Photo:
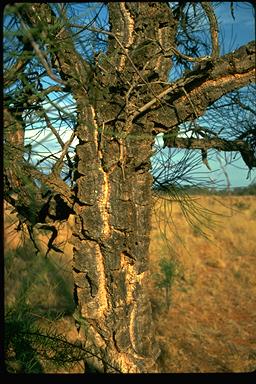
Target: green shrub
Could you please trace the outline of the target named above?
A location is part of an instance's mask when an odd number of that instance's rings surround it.
[[[171,291],[174,281],[174,280],[178,273],[177,267],[177,263],[173,260],[172,260],[165,258],[161,258],[159,262],[159,266],[160,272],[154,274],[154,278],[156,287],[160,289],[163,289],[165,293],[165,301],[166,309],[168,310],[171,304]]]
[[[46,331],[41,329],[36,323],[36,319],[32,314],[31,309],[25,304],[20,304],[18,307],[7,310],[5,317],[5,337],[4,341],[5,361],[6,371],[12,373],[45,373],[44,368],[47,363],[52,363],[56,368],[61,367],[68,367],[82,360],[84,356],[84,352],[79,347],[68,342],[64,336],[57,334],[53,328]]]

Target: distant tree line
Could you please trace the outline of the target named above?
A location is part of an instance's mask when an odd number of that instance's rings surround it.
[[[180,187],[183,191],[184,192],[189,195],[228,195],[239,196],[256,195],[256,183],[251,183],[253,184],[243,187],[235,187],[227,189],[227,188],[220,189],[212,188],[204,186],[200,187],[201,186],[195,186],[185,185],[181,187]],[[171,193],[173,186],[168,184],[164,184],[159,185],[154,188],[154,191],[157,195],[158,193],[167,195]]]

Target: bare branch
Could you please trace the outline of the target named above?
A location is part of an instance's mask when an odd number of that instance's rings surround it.
[[[56,174],[46,175],[42,174],[41,172],[32,166],[26,164],[27,172],[28,170],[30,174],[34,179],[38,179],[41,182],[46,185],[55,193],[59,194],[69,207],[73,207],[73,200],[72,196],[73,196],[71,191],[67,184],[60,178],[55,175]]]
[[[19,60],[8,70],[6,72],[4,75],[4,86],[8,87],[9,85],[17,80],[17,73],[23,69],[26,65],[28,63],[29,59],[21,56]]]
[[[73,131],[68,141],[64,144],[62,152],[60,157],[56,163],[54,165],[52,169],[52,173],[58,175],[59,175],[61,168],[63,164],[64,157],[67,155],[68,151],[69,148],[76,135]]]
[[[226,94],[249,84],[255,80],[255,42],[253,41],[231,53],[225,55],[213,62],[209,61],[196,69],[185,76],[184,78],[180,79],[160,94],[138,110],[135,117],[150,108],[157,103],[159,98],[163,98],[172,107],[164,111],[166,118],[166,128],[162,125],[160,132],[171,129],[183,122],[193,120],[197,117],[202,115],[209,106]],[[161,105],[154,110],[148,112],[152,121],[156,113],[160,114]],[[182,92],[181,87],[185,88],[187,95]]]
[[[212,43],[212,51],[211,55],[214,59],[215,58],[219,57],[220,53],[218,38],[218,34],[219,32],[217,19],[210,2],[202,2],[201,5],[205,12],[209,21]]]
[[[199,149],[205,152],[210,149],[215,149],[219,151],[232,152],[239,151],[244,161],[250,170],[251,169],[256,166],[256,158],[255,151],[251,147],[249,143],[240,139],[230,141],[216,137],[203,139],[193,138],[174,137],[174,135],[165,134],[163,140],[164,138],[164,147],[173,147],[182,149]]]
[[[38,113],[41,116],[43,116],[46,122],[47,127],[48,127],[56,138],[61,147],[64,148],[64,144],[65,145],[56,129],[55,128],[51,123],[51,122],[47,114],[43,108],[41,107],[40,106]]]
[[[48,95],[49,93],[54,92],[66,92],[65,88],[57,85],[53,85],[55,86],[51,86],[39,92],[39,91],[35,94],[32,95],[27,98],[26,104],[33,104],[38,102],[42,100],[42,98]],[[39,109],[38,106],[37,109]]]
[[[77,51],[75,47],[72,34],[66,29],[66,25],[59,25],[53,36],[47,28],[43,31],[43,38],[48,37],[50,42],[47,53],[51,55],[51,67],[49,64],[39,46],[33,37],[29,28],[32,27],[43,20],[52,27],[54,23],[58,23],[57,18],[49,5],[45,3],[33,3],[32,6],[25,8],[24,17],[18,14],[19,18],[23,21],[23,26],[27,30],[29,39],[40,61],[46,70],[49,77],[60,84],[68,85],[76,90],[78,85],[83,86],[88,74],[90,66]],[[53,73],[52,68],[56,69],[59,73],[61,80]],[[62,20],[66,19],[62,15]],[[63,40],[66,43],[63,45]]]
[[[211,58],[210,56],[194,57],[188,56],[182,53],[175,48],[173,47],[171,47],[170,50],[171,51],[176,55],[190,62],[200,63],[205,61],[209,61],[210,57]]]

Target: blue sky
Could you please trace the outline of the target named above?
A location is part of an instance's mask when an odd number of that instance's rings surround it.
[[[241,2],[233,2],[234,20],[231,14],[230,2],[222,2],[216,9],[216,13],[218,17],[220,30],[221,55],[229,52],[250,41],[255,39],[255,18],[252,11],[252,6],[247,3]],[[230,187],[245,186],[256,181],[256,171],[251,171],[249,179],[248,177],[248,169],[245,165],[242,160],[238,160],[239,156],[232,160],[233,165],[229,165],[230,156],[222,152],[217,154],[216,151],[208,154],[210,164],[212,171],[210,172],[205,165],[200,164],[193,173],[197,172],[205,178],[213,186],[219,184],[224,188],[230,182]],[[51,148],[50,141],[47,130],[43,130],[37,138],[37,142],[41,142],[42,146],[41,150],[45,153],[46,147]],[[68,127],[64,124],[61,129],[61,135],[63,135],[63,141],[66,141],[70,135]],[[81,17],[82,8],[85,4],[79,3],[79,16]],[[27,139],[36,133],[34,129],[34,132],[27,132]],[[64,103],[66,112],[68,107],[68,103]],[[40,144],[37,145],[36,151],[40,150]],[[176,162],[180,156],[176,156]],[[55,146],[54,152],[57,150]],[[77,140],[74,140],[74,145]]]
[[[198,164],[191,172],[184,183],[188,184],[189,180],[193,181],[197,174],[200,179],[213,187],[223,188],[228,187],[237,187],[246,186],[256,182],[256,171],[252,170],[248,174],[248,169],[238,154],[233,153],[231,158],[231,153],[212,151],[208,151],[208,157],[211,170],[210,172],[204,164]],[[220,43],[222,55],[231,51],[255,39],[255,17],[252,5],[244,2],[233,2],[233,18],[231,12],[230,2],[224,2],[216,7],[215,11],[218,18],[220,33]],[[173,151],[175,154],[172,161],[177,164],[184,154],[182,150],[180,155]],[[172,149],[165,149],[165,155],[167,159],[169,157],[168,150],[171,154]],[[159,141],[160,146],[162,142],[160,138]]]
[[[222,54],[229,52],[242,45],[250,41],[255,40],[255,14],[253,14],[253,9],[252,5],[245,2],[233,2],[234,6],[234,15],[235,19],[233,19],[231,15],[230,2],[224,2],[216,8],[216,14],[218,18],[219,22],[220,31],[221,31]]]
[[[216,10],[216,15],[218,16],[220,31],[220,40],[222,47],[222,54],[229,52],[255,39],[255,12],[254,14],[252,5],[245,2],[233,2],[234,6],[234,15],[235,19],[233,19],[231,15],[230,2],[223,2]],[[256,182],[256,171],[252,169],[250,177],[247,180],[248,169],[242,160],[240,160],[235,162],[234,166],[226,166],[226,170],[229,176],[231,187],[243,186],[251,184],[252,182]],[[213,170],[217,168],[218,164],[213,166]],[[225,163],[225,159],[223,159],[223,165]],[[224,174],[220,172],[220,177]],[[223,158],[226,156],[222,155]]]

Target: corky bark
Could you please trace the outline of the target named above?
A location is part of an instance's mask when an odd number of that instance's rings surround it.
[[[154,344],[150,304],[144,292],[143,284],[146,277],[149,240],[151,201],[151,178],[146,168],[147,164],[145,158],[150,152],[152,140],[142,141],[132,139],[126,142],[123,149],[131,164],[119,164],[120,145],[116,139],[105,138],[104,151],[99,148],[98,138],[99,132],[92,105],[87,107],[81,115],[81,119],[86,116],[86,123],[79,126],[81,140],[77,150],[78,161],[77,198],[74,208],[77,215],[76,229],[74,233],[74,271],[75,293],[82,318],[87,320],[86,335],[86,345],[95,353],[99,354],[103,361],[109,362],[123,372],[144,372],[153,370],[158,351]],[[100,371],[109,370],[100,360],[94,359],[93,365]],[[134,164],[135,158],[139,165]]]
[[[71,34],[65,24],[61,27],[48,4],[27,4],[17,10],[17,15],[27,32],[27,40],[49,76],[64,89],[72,93],[76,101],[78,114],[76,132],[79,142],[76,151],[75,187],[71,191],[60,178],[55,167],[49,177],[34,169],[30,169],[31,174],[49,187],[53,193],[60,195],[65,203],[76,214],[72,240],[74,247],[73,270],[77,311],[81,320],[84,345],[99,357],[90,358],[90,363],[98,372],[113,372],[117,370],[123,372],[156,372],[159,349],[155,340],[150,302],[145,292],[145,283],[147,278],[151,207],[151,189],[152,179],[149,171],[154,133],[174,131],[179,123],[193,119],[203,114],[206,108],[224,94],[248,83],[253,79],[254,47],[250,44],[231,54],[218,59],[215,21],[209,12],[209,20],[213,20],[212,32],[213,38],[213,57],[201,61],[199,67],[176,82],[167,85],[168,73],[172,65],[172,56],[178,53],[174,44],[179,19],[173,15],[167,3],[119,3],[108,3],[110,26],[108,34],[108,50],[106,54],[100,53],[93,65],[86,62],[76,50]],[[45,58],[40,49],[46,43],[48,47],[51,65]]]
[[[76,132],[79,142],[76,150],[77,164],[73,205],[65,192],[61,191],[64,201],[72,208],[76,215],[75,227],[73,235],[74,257],[73,267],[76,299],[80,315],[87,324],[84,339],[85,346],[100,357],[91,362],[98,371],[113,371],[109,364],[124,372],[150,372],[157,371],[156,360],[160,351],[155,341],[150,303],[145,291],[144,284],[147,276],[151,207],[151,187],[152,179],[149,171],[150,165],[151,147],[153,143],[152,126],[145,117],[133,121],[137,109],[148,101],[154,93],[161,90],[161,85],[157,84],[150,86],[149,80],[166,81],[171,61],[163,56],[162,50],[167,48],[166,44],[174,44],[176,23],[171,14],[171,10],[164,4],[111,3],[109,7],[111,31],[107,55],[101,54],[95,67],[89,67],[75,51],[68,34],[65,30],[55,31],[55,39],[41,28],[43,19],[51,26],[55,19],[46,4],[33,4],[20,13],[23,20],[32,26],[37,26],[37,35],[27,34],[36,53],[52,79],[53,73],[41,55],[38,40],[45,40],[54,50],[52,56],[52,65],[61,75],[61,84],[70,88],[77,103],[78,117]],[[54,175],[49,177],[48,185],[54,181]],[[55,192],[59,184],[55,178]]]
[[[148,113],[149,119],[153,121],[157,132],[162,132],[170,130],[185,121],[189,121],[203,115],[206,109],[222,96],[255,81],[255,42],[253,41],[231,53],[227,54],[217,59],[210,59],[199,64],[195,70],[189,72],[182,78],[173,83],[170,87],[166,86],[165,89],[149,102],[149,108],[143,107],[141,114],[153,107],[153,110]],[[165,120],[160,120],[159,115],[161,116],[162,106],[159,101],[164,98],[165,102],[170,106],[166,112],[165,116]]]
[[[77,132],[80,142],[77,148],[77,201],[74,207],[79,216],[74,237],[74,276],[77,301],[81,315],[87,321],[86,334],[86,345],[101,356],[102,361],[94,359],[93,364],[99,371],[112,371],[103,361],[109,362],[123,372],[157,372],[156,360],[160,352],[155,340],[150,303],[145,291],[144,285],[147,278],[151,207],[151,185],[152,181],[149,171],[149,161],[153,139],[151,132],[151,125],[144,121],[132,122],[136,107],[147,101],[148,86],[139,72],[149,60],[144,72],[148,77],[155,71],[159,71],[159,75],[166,77],[167,73],[164,69],[164,60],[156,53],[159,49],[156,43],[163,32],[159,27],[164,7],[160,4],[150,7],[146,4],[140,4],[140,10],[137,14],[137,4],[111,3],[110,7],[110,22],[115,35],[110,42],[107,57],[101,54],[99,66],[93,76],[88,94],[88,106],[82,96],[78,97],[79,122]],[[144,26],[145,17],[150,17],[150,11],[154,15],[149,26]],[[138,82],[142,84],[143,92],[136,90]],[[154,42],[148,41],[148,47],[144,44],[148,38]],[[151,63],[151,55],[155,55],[155,60]],[[173,30],[169,28],[169,39]],[[136,24],[137,34],[133,33]],[[141,52],[136,57],[136,50]]]

